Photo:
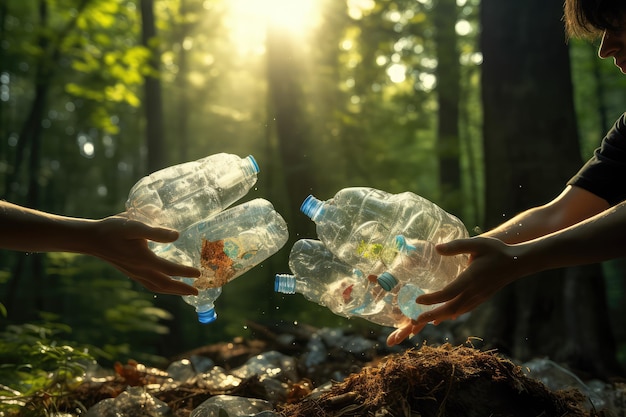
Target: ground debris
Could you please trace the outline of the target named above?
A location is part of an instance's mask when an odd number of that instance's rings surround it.
[[[424,343],[391,351],[385,349],[382,343],[364,343],[362,336],[332,329],[320,329],[313,331],[307,327],[303,333],[288,331],[289,338],[279,331],[263,331],[267,338],[247,340],[239,337],[228,343],[220,343],[195,349],[172,359],[172,363],[193,367],[192,376],[145,366],[134,361],[115,364],[108,376],[88,380],[59,396],[33,396],[24,408],[32,410],[51,409],[72,413],[79,409],[84,413],[99,402],[111,398],[116,398],[130,387],[141,387],[145,392],[170,407],[168,417],[187,417],[206,400],[221,395],[259,399],[270,402],[274,408],[274,414],[286,417],[455,417],[614,417],[590,406],[589,398],[578,389],[557,390],[549,388],[538,379],[529,377],[528,371],[497,352],[481,350],[470,343],[433,345]],[[311,340],[324,344],[323,361],[311,360]],[[9,417],[23,417],[42,414],[5,414]],[[198,358],[207,359],[210,365],[200,371],[200,365],[206,364]]]
[[[310,396],[295,404],[288,404],[281,407],[281,414],[291,417],[380,416],[425,417],[546,416],[590,417],[599,415],[581,408],[582,395],[575,391],[550,391],[541,383],[524,375],[520,367],[492,352],[482,352],[472,347],[444,345],[440,347],[425,346],[418,349],[412,349],[400,354],[388,356],[373,367],[366,367],[342,381],[334,384],[328,391],[318,396]]]

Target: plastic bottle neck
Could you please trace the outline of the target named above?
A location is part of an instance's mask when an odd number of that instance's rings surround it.
[[[275,279],[275,283],[274,288],[276,292],[287,294],[295,294],[296,282],[296,278],[294,275],[286,274],[276,274]]]
[[[207,324],[214,322],[218,318],[214,308],[207,306],[198,306],[196,310],[197,312],[198,320],[200,323]]]
[[[316,198],[313,195],[309,195],[303,202],[300,208],[301,212],[302,212],[314,221],[318,220],[324,211],[323,209],[325,204],[324,202]]]
[[[255,159],[252,155],[250,155],[245,158],[244,159],[242,163],[242,169],[244,173],[250,176],[258,174],[260,170],[258,165]]]

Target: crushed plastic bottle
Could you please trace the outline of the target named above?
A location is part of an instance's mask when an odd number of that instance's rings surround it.
[[[199,375],[199,381],[208,391],[213,392],[219,391],[224,392],[235,389],[237,387],[242,383],[242,379],[229,374],[225,369],[219,366],[213,366],[211,369]]]
[[[415,299],[420,295],[441,289],[454,280],[467,264],[466,257],[449,257],[438,254],[433,243],[429,241],[419,240],[410,240],[399,234],[396,238],[396,244],[399,252],[387,270],[378,276],[377,280],[381,287],[387,291],[395,290],[398,295],[398,304],[403,314],[415,320],[422,312],[432,309],[434,305],[429,306],[416,304]]]
[[[231,374],[236,377],[243,379],[248,379],[255,376],[265,391],[263,397],[275,403],[279,402],[283,402],[287,400],[289,389],[289,385],[301,380],[298,376],[296,360],[292,357],[283,354],[277,351],[267,351],[248,359],[245,364],[232,370]]]
[[[130,417],[134,416],[151,417],[165,417],[170,415],[170,409],[166,404],[145,391],[144,387],[129,387],[115,398],[110,398],[100,401],[88,410],[84,417]]]
[[[197,278],[177,278],[199,289],[198,296],[183,296],[184,301],[195,307],[200,322],[207,323],[215,321],[216,317],[214,303],[221,293],[221,287],[240,276],[278,251],[286,242],[288,238],[287,224],[269,201],[262,199],[255,199],[248,202],[235,206],[202,221],[196,223],[182,231],[178,240],[169,244],[157,246],[153,249],[158,256],[181,264],[193,266],[201,270],[201,276]]]
[[[181,297],[186,303],[195,308],[199,322],[204,324],[213,323],[217,318],[214,302],[218,299],[222,292],[222,287],[210,288],[201,288],[196,279],[184,277],[173,277],[199,289],[197,295],[186,295]],[[192,266],[197,267],[197,263],[186,253],[181,249],[171,244],[165,245],[156,245],[151,248],[157,255],[163,257],[168,260],[183,265]]]
[[[425,291],[432,291],[440,289],[456,278],[466,265],[456,257],[442,256],[436,251],[434,242],[421,240],[410,240],[401,235],[397,235],[396,242],[399,252],[387,270],[378,276],[378,282],[385,290],[390,291],[400,282],[413,284]]]
[[[191,380],[196,377],[197,373],[192,363],[189,359],[183,359],[171,363],[167,368],[167,372],[169,377],[173,379],[174,381],[184,383]]]
[[[253,156],[242,158],[236,155],[220,153],[197,160],[169,167],[155,172],[141,179],[131,188],[126,204],[126,208],[129,218],[152,225],[172,228],[181,231],[191,225],[225,209],[245,195],[257,181],[258,165]]]
[[[395,294],[383,290],[373,281],[365,277],[363,273],[344,262],[332,253],[320,240],[302,239],[293,244],[289,258],[289,266],[293,274],[277,274],[275,278],[275,291],[287,294],[299,293],[309,300],[326,307],[338,315],[346,317],[360,317],[380,325],[394,327],[400,327],[407,323],[407,317],[403,315],[397,303],[397,299]]]
[[[547,358],[534,358],[522,364],[521,368],[524,373],[529,377],[540,381],[550,389],[555,391],[569,389],[577,389],[589,399],[589,405],[595,409],[600,410],[607,406],[605,399],[586,384],[574,373],[570,370]]]
[[[297,364],[294,358],[281,353],[277,351],[267,351],[248,359],[245,364],[232,370],[231,374],[237,377],[244,379],[254,376],[259,376],[266,375],[286,381],[297,382],[299,379],[297,372]]]
[[[366,187],[354,187],[341,190],[332,198],[326,201],[321,201],[312,196],[306,198],[300,210],[315,222],[319,239],[341,260],[369,275],[383,275],[377,282],[386,290],[401,290],[396,287],[399,283],[414,283],[407,279],[419,270],[424,282],[428,282],[428,287],[422,290],[441,288],[441,274],[455,277],[468,262],[468,256],[464,254],[449,257],[443,262],[434,250],[434,245],[456,239],[469,237],[467,230],[460,220],[426,199],[409,192],[394,194]]]
[[[257,399],[226,395],[216,395],[203,402],[191,412],[190,417],[279,417],[280,415],[272,411],[273,407],[268,401]]]

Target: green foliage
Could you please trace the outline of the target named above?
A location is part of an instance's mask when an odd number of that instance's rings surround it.
[[[79,255],[54,253],[48,255],[49,261],[47,270],[49,279],[55,284],[47,292],[45,297],[52,300],[62,295],[72,301],[64,305],[61,310],[53,308],[56,303],[49,303],[52,311],[65,317],[65,322],[74,329],[73,336],[77,342],[102,347],[102,359],[124,361],[128,358],[151,362],[161,359],[155,356],[157,352],[153,349],[146,348],[146,345],[154,344],[159,337],[168,333],[168,327],[164,324],[173,318],[171,313],[155,306],[153,295],[142,289],[136,284],[99,260]]]
[[[51,399],[51,408],[54,403],[54,398],[67,392],[79,384],[87,368],[96,362],[90,351],[90,348],[59,340],[59,335],[69,333],[70,329],[66,325],[58,324],[47,320],[41,324],[8,325],[4,331],[0,332],[0,379],[0,410],[7,412],[16,412],[26,405],[35,396],[45,392]],[[43,410],[40,415],[44,414]]]

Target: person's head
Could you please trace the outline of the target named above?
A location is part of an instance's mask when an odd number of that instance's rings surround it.
[[[603,38],[598,53],[601,58],[614,57],[615,63],[623,73],[626,73],[626,1],[622,0],[565,0],[564,9],[564,17],[567,35],[571,37],[590,38]]]
[[[564,19],[568,36],[572,37],[593,38],[600,37],[605,30],[617,31],[626,25],[626,3],[622,0],[565,0],[564,7]]]

